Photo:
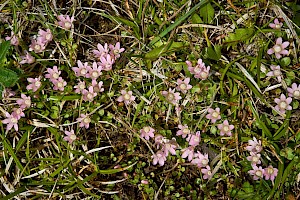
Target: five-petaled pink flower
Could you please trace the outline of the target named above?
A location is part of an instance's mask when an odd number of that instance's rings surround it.
[[[218,120],[221,119],[220,112],[220,108],[217,107],[215,110],[211,108],[208,109],[208,115],[207,113],[206,118],[211,120],[212,123],[214,123]]]
[[[201,171],[203,175],[203,179],[209,179],[212,175],[211,169],[210,166],[207,165],[206,168],[202,168]]]
[[[204,154],[204,155],[198,151],[194,156],[194,159],[190,162],[193,164],[197,165],[198,168],[206,168],[204,167],[208,166],[209,161],[208,154]]]
[[[271,166],[268,166],[268,167],[264,169],[264,172],[265,180],[269,180],[269,179],[273,182],[278,173],[278,169],[273,167],[274,166],[269,165]]]
[[[51,79],[50,80],[52,83],[59,78],[59,76],[61,73],[61,71],[59,71],[57,66],[53,66],[53,68],[47,68],[47,72],[49,73],[45,74],[45,78]]]
[[[279,83],[280,81],[281,83],[282,77],[281,79],[282,72],[281,74],[280,66],[271,65],[270,68],[273,70],[269,72],[265,75],[267,76],[276,77]]]
[[[102,81],[98,82],[94,79],[93,81],[92,79],[92,85],[94,89],[94,91],[97,93],[105,91],[104,90],[104,88],[102,88],[103,84],[103,82]]]
[[[125,50],[125,49],[120,47],[120,42],[117,42],[115,46],[114,47],[111,43],[109,46],[111,53],[112,56],[114,60],[120,57],[120,53],[124,52]]]
[[[190,146],[195,146],[199,145],[201,139],[200,136],[200,131],[197,131],[196,134],[191,134],[188,136],[186,140],[188,141]]]
[[[178,102],[181,98],[180,93],[176,92],[175,94],[175,89],[171,90],[173,89],[169,88],[169,91],[163,91],[161,92],[164,97],[165,97],[167,101],[175,105],[175,104],[179,103]]]
[[[15,130],[18,131],[18,121],[17,117],[11,114],[11,115],[7,112],[4,114],[6,115],[6,119],[2,120],[3,125],[4,124],[7,124],[7,130],[13,129],[12,128],[13,126]]]
[[[97,65],[96,61],[95,63],[94,61],[92,67],[88,66],[87,67],[88,73],[86,75],[87,78],[91,78],[92,80],[97,79],[101,74],[102,76],[102,67]]]
[[[17,103],[20,107],[20,108],[24,109],[25,108],[30,108],[31,104],[31,98],[29,95],[28,98],[25,94],[21,94],[21,98],[16,101]]]
[[[113,65],[115,61],[109,54],[105,54],[107,55],[103,55],[100,59],[100,62],[97,63],[104,69],[102,70],[108,71],[112,70],[112,65]]]
[[[74,86],[75,90],[75,93],[79,93],[77,94],[83,93],[81,92],[85,89],[86,85],[84,81],[80,81],[80,79],[78,84]]]
[[[154,147],[155,145],[157,149],[158,149],[164,145],[164,137],[162,135],[158,134],[156,136],[155,134],[154,141],[155,139]]]
[[[38,37],[37,39],[33,39],[31,42],[30,46],[29,47],[29,51],[34,51],[36,53],[40,53],[44,51],[46,47],[44,42],[41,40],[43,39]]]
[[[106,42],[103,47],[102,45],[98,43],[97,46],[97,50],[92,50],[93,53],[95,57],[99,59],[108,54],[109,54],[109,50],[108,45]]]
[[[283,23],[279,22],[280,21],[276,18],[274,21],[274,23],[270,23],[269,26],[273,29],[280,29],[283,25]]]
[[[254,140],[248,140],[248,146],[246,147],[246,151],[247,150],[254,153],[258,153],[262,151],[262,145],[261,140],[257,140],[254,136],[253,139]]]
[[[30,64],[31,64],[35,62],[35,58],[29,53],[26,51],[24,51],[25,55],[21,56],[20,56],[22,60],[21,59],[20,64],[27,64],[25,63]]]
[[[13,33],[15,32],[11,32],[11,36],[9,36],[5,37],[5,38],[6,41],[10,40],[11,45],[16,46],[20,45],[19,44],[19,40],[18,37]]]
[[[206,67],[205,64],[206,63],[203,63],[202,59],[198,59],[197,64],[195,67],[193,67],[191,62],[190,61],[186,61],[187,66],[188,64],[188,69],[192,75],[193,73],[195,77],[196,78],[200,78],[202,80],[206,80],[208,78],[210,69],[210,66]]]
[[[162,151],[166,154],[164,155],[168,156],[169,152],[173,155],[176,155],[176,150],[178,146],[178,145],[175,140],[169,140],[166,142],[165,143],[162,148]]]
[[[234,128],[234,125],[229,125],[229,124],[228,120],[224,120],[223,124],[218,124],[217,126],[220,131],[220,135],[222,136],[226,135],[228,136],[232,136],[231,130],[235,129]]]
[[[11,115],[14,116],[18,121],[21,117],[25,117],[25,115],[22,108],[13,108],[13,111]]]
[[[39,37],[44,44],[46,44],[50,42],[51,40],[52,42],[53,36],[50,29],[48,29],[45,31],[41,29],[38,31],[38,33]]]
[[[289,46],[289,42],[283,42],[282,44],[282,38],[280,37],[276,40],[276,44],[266,52],[270,55],[274,53],[275,53],[276,58],[279,59],[283,56],[281,55],[288,55],[289,51],[284,49]]]
[[[181,157],[184,158],[188,158],[188,161],[191,161],[193,159],[194,155],[194,151],[195,147],[194,146],[190,146],[181,150],[183,152]]]
[[[79,127],[85,127],[87,130],[89,127],[89,123],[90,125],[91,120],[89,116],[84,114],[81,114],[79,118],[78,117],[76,121],[80,122]]]
[[[88,68],[90,68],[90,65],[89,67],[88,62],[85,62],[84,64],[79,60],[77,61],[78,67],[72,67],[72,69],[75,73],[75,76],[79,77],[80,76],[87,77],[88,79],[87,75],[88,77]]]
[[[64,132],[66,135],[63,139],[71,144],[72,142],[76,140],[77,137],[76,136],[73,129],[70,131],[66,131]]]
[[[250,161],[252,165],[254,165],[261,164],[260,157],[261,159],[261,154],[252,152],[250,152],[250,156],[247,157],[247,160]]]
[[[157,151],[157,153],[151,156],[153,160],[153,165],[156,165],[158,162],[160,166],[163,166],[165,161],[166,161],[166,154],[165,156],[164,152],[160,151]]]
[[[97,95],[97,94],[94,90],[93,86],[90,86],[87,91],[85,88],[82,92],[83,96],[83,100],[86,101],[91,101],[89,102],[93,101],[94,97],[98,96]]]
[[[27,85],[26,89],[29,90],[33,90],[31,91],[35,92],[40,88],[42,84],[40,80],[42,78],[38,77],[40,78],[27,78],[27,81],[31,84]]]
[[[276,104],[277,102],[277,105],[275,107],[276,110],[283,114],[287,111],[285,110],[292,110],[292,106],[288,105],[292,102],[292,98],[291,97],[285,98],[287,97],[283,94],[281,94],[280,98],[275,98],[274,100]]]
[[[140,131],[140,135],[141,137],[147,139],[145,140],[149,140],[151,136],[152,139],[154,137],[154,133],[155,129],[153,129],[153,128],[149,126],[147,126],[143,127]]]
[[[255,180],[262,179],[264,174],[265,173],[263,168],[261,166],[259,167],[255,166],[257,165],[252,165],[253,169],[254,170],[249,170],[248,173],[253,176],[254,181]]]
[[[73,21],[75,21],[74,18],[74,17],[69,18],[71,17],[67,15],[61,15],[57,16],[57,17],[59,21],[57,22],[60,27],[70,30],[68,29],[71,29]]]
[[[182,138],[186,138],[191,132],[186,124],[184,126],[180,124],[179,123],[178,128],[181,129],[177,131],[176,135],[179,136],[180,136],[181,134]]]
[[[287,88],[288,94],[289,96],[294,98],[296,99],[300,99],[300,85],[299,83],[298,87],[296,83],[293,83],[291,88],[289,87]]]
[[[179,85],[175,88],[179,91],[180,91],[185,94],[185,93],[192,88],[192,85],[189,85],[190,79],[191,78],[185,78],[184,80],[178,79],[177,80],[177,85]]]
[[[64,87],[68,84],[67,83],[62,77],[57,78],[59,79],[55,79],[52,81],[54,85],[53,89],[56,90],[64,91]]]
[[[135,100],[135,96],[134,98],[132,91],[121,90],[120,92],[121,94],[122,95],[117,98],[118,103],[119,102],[123,102],[127,105],[134,101]]]

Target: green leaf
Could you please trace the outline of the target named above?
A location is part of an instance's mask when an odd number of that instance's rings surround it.
[[[191,18],[193,24],[202,24],[203,22],[203,21],[198,14],[194,13]],[[199,27],[200,32],[204,31],[203,30],[203,28],[201,27]],[[195,30],[197,30],[197,28],[192,28]]]
[[[207,4],[200,9],[200,15],[202,18],[204,22],[205,23],[212,24],[212,23],[214,16],[214,12],[215,14],[213,6],[209,3]]]
[[[17,74],[13,71],[9,69],[7,69],[0,67],[0,82],[3,86],[8,87],[12,87],[17,81],[19,79]]]
[[[182,42],[172,42],[168,44],[164,44],[156,48],[155,48],[146,54],[144,58],[147,59],[154,60],[161,56],[166,55],[168,53],[173,52],[187,45],[186,43]]]
[[[221,58],[221,46],[219,45],[214,45],[216,46],[211,46],[206,48],[207,57],[210,59],[217,61]]]
[[[225,39],[224,45],[233,45],[239,42],[248,40],[255,32],[254,28],[239,28],[241,29],[236,29],[234,33],[229,33],[229,34]]]
[[[10,46],[10,41],[5,41],[1,43],[0,46],[0,64],[2,64],[4,58],[5,58]]]

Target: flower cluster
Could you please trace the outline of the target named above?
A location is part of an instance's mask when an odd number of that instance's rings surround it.
[[[256,139],[254,136],[253,140],[249,140],[248,143],[248,147],[247,145],[246,150],[248,150],[250,154],[251,155],[247,157],[247,160],[251,162],[252,170],[249,170],[248,174],[252,175],[254,180],[265,178],[265,180],[270,180],[273,182],[279,170],[270,165],[266,168],[263,169],[262,166],[258,166],[260,163],[261,165],[261,156],[260,152],[263,150],[261,141]]]
[[[25,95],[26,94],[21,94],[21,98],[16,101],[16,102],[19,106],[20,107],[13,108],[13,112],[10,114],[7,112],[5,113],[6,119],[2,120],[3,125],[4,124],[7,124],[7,128],[6,126],[7,131],[11,129],[12,129],[13,126],[15,130],[18,131],[18,120],[22,119],[21,118],[21,117],[25,117],[25,115],[23,111],[31,106],[31,99],[30,97]]]
[[[53,37],[53,36],[50,29],[48,29],[45,31],[41,29],[38,32],[38,34],[36,38],[31,40],[31,43],[29,47],[29,51],[34,51],[35,53],[39,53],[43,52],[46,48],[47,44],[52,41]]]
[[[190,61],[186,61],[186,63],[188,66],[188,70],[189,70],[191,74],[193,74],[195,78],[200,78],[202,80],[206,80],[208,78],[210,69],[210,66],[205,67],[205,63],[203,63],[202,59],[198,59],[197,64],[195,67],[193,67],[191,62]]]
[[[47,72],[49,73],[45,74],[45,78],[48,78],[53,85],[54,83],[54,85],[53,89],[56,90],[64,91],[64,88],[67,84],[62,77],[58,76],[61,74],[61,71],[59,71],[57,66],[53,66],[52,70],[51,68],[47,68]]]

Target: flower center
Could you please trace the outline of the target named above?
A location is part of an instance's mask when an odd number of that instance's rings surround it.
[[[150,128],[148,127],[144,127],[144,130],[147,134],[150,130]]]
[[[252,159],[252,161],[256,163],[257,161],[258,163],[259,159],[257,156],[253,156]]]
[[[53,73],[52,77],[55,79],[58,79],[59,78],[59,74],[57,73]]]
[[[12,119],[11,117],[11,121],[14,125],[15,124],[19,121],[17,119],[13,117]]]
[[[79,87],[79,89],[83,90],[85,87],[85,85],[84,84],[80,84]]]
[[[280,76],[281,75],[281,71],[279,70],[274,70],[273,74],[274,72],[274,76]]]
[[[194,69],[194,72],[197,74],[201,72],[201,68],[198,66],[197,65]]]
[[[169,101],[175,100],[174,99],[174,94],[170,93],[169,93],[167,97]]]
[[[70,29],[71,27],[71,23],[69,22],[65,22],[65,24],[64,24],[66,29]]]
[[[87,70],[85,69],[81,69],[80,72],[83,76],[84,75],[87,73]]]
[[[206,72],[202,72],[201,71],[200,76],[202,79],[206,79],[208,77],[208,73]]]
[[[28,99],[23,102],[28,106],[32,105],[31,104],[31,100],[28,100]]]
[[[208,171],[207,174],[208,175],[210,176],[212,174],[211,171]]]
[[[273,48],[276,53],[278,53],[282,50],[281,46],[277,45],[275,45],[274,48]]]
[[[199,140],[200,142],[199,137],[196,136],[193,138],[194,142],[199,142]]]
[[[52,36],[50,33],[48,33],[45,38],[47,39],[45,40],[50,40]]]
[[[184,130],[183,128],[183,133],[186,134],[187,134],[191,131],[187,128],[185,128]]]
[[[40,81],[36,81],[34,85],[37,87],[40,87],[41,83]]]
[[[118,55],[119,54],[119,50],[116,49],[113,51],[115,55]]]
[[[88,95],[87,93],[87,98],[90,99],[94,98],[93,97],[93,96],[90,92]]]
[[[76,140],[76,135],[75,134],[71,134],[70,137],[70,138],[72,141]]]
[[[89,117],[85,117],[87,118],[84,118],[83,122],[86,124],[90,123],[90,121],[91,121]]]
[[[207,159],[203,159],[201,163],[202,163],[202,165],[206,166],[208,164],[208,160]]]
[[[219,114],[218,112],[214,111],[212,114],[213,119],[214,118],[218,118]]]
[[[276,29],[280,29],[281,27],[281,25],[280,24],[276,24],[275,27]]]
[[[255,173],[256,176],[261,177],[262,175],[262,171],[261,170],[257,170]]]
[[[229,131],[229,127],[230,126],[227,125],[223,126],[223,130],[224,132],[228,132]]]
[[[284,110],[285,109],[286,109],[288,105],[285,101],[281,101],[279,105],[280,109]]]
[[[256,145],[255,148],[257,152],[260,152],[261,148],[261,146],[260,145]]]
[[[271,168],[268,168],[267,170],[268,174],[273,174],[274,172],[275,171]]]
[[[41,48],[41,46],[37,44],[34,46],[35,50],[38,50],[38,52]]]
[[[124,97],[125,100],[129,100],[130,99],[130,95],[129,94],[125,94]]]
[[[60,88],[64,87],[63,86],[63,83],[62,82],[58,82],[57,86]]]
[[[179,84],[181,85],[179,86],[181,90],[186,90],[187,87],[186,84],[182,83],[183,84]]]
[[[99,75],[99,73],[95,71],[93,72],[92,73],[92,77],[97,78]]]
[[[300,97],[300,91],[299,90],[295,90],[293,93],[293,96],[296,97]]]

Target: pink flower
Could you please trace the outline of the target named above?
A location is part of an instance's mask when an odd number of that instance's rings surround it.
[[[148,126],[144,127],[140,130],[140,135],[141,137],[146,139],[147,140],[151,139],[149,137],[153,138],[154,136],[154,131],[156,130]]]
[[[175,104],[179,103],[178,102],[181,98],[180,93],[178,93],[176,92],[175,94],[175,89],[171,90],[173,89],[169,88],[169,91],[163,91],[161,92],[164,97],[165,97],[167,101],[175,105]]]
[[[157,149],[158,149],[164,145],[164,137],[162,135],[158,134],[156,135],[155,135],[154,141],[155,139],[154,147],[155,145]]]
[[[125,90],[121,90],[121,97],[120,95],[117,99],[118,102],[123,102],[127,105],[134,101],[135,99],[135,97],[131,94],[133,94],[132,91],[128,91],[128,92]]]
[[[249,171],[248,173],[253,176],[253,179],[256,180],[263,178],[264,173],[265,173],[261,166],[259,167],[258,167],[255,165],[251,166],[253,167],[253,170],[249,170]]]
[[[11,45],[16,46],[20,45],[19,44],[19,42],[18,37],[13,33],[15,32],[11,32],[11,36],[9,36],[5,37],[6,42],[7,41],[10,40]]]
[[[190,79],[191,78],[186,78],[182,81],[181,79],[177,79],[177,85],[179,85],[175,88],[178,90],[185,94],[185,93],[192,88],[192,85],[189,85]]]
[[[262,145],[260,139],[259,141],[254,137],[253,136],[253,140],[248,140],[248,146],[246,148],[247,150],[254,153],[258,153],[262,151]]]
[[[108,71],[112,70],[112,65],[113,65],[115,61],[109,54],[105,54],[107,55],[103,55],[100,59],[100,62],[97,63],[101,66],[102,66],[103,70]]]
[[[9,98],[13,96],[15,96],[15,92],[13,91],[9,88],[4,88],[3,92],[2,93],[2,98],[5,99]]]
[[[59,79],[54,79],[53,82],[54,86],[53,89],[56,90],[64,91],[64,87],[68,84],[67,83],[63,78],[62,80],[62,77],[57,78]]]
[[[195,158],[191,161],[191,163],[197,165],[198,168],[206,168],[204,167],[208,166],[209,161],[208,156],[208,154],[203,155],[203,154],[198,151],[195,155],[194,153]]]
[[[169,152],[173,155],[176,155],[176,150],[178,146],[179,145],[175,142],[177,141],[171,140],[169,140],[169,141],[165,143],[162,149],[162,151],[166,154],[164,155],[168,156]]]
[[[98,94],[94,91],[93,86],[90,86],[87,91],[85,88],[82,92],[83,96],[83,100],[86,101],[91,101],[89,102],[93,101],[94,97],[98,96],[96,95]]]
[[[280,29],[283,25],[283,23],[279,22],[280,21],[276,18],[274,21],[274,23],[270,23],[269,26],[273,29]]]
[[[288,50],[285,50],[285,48],[289,46],[289,42],[283,42],[282,44],[282,38],[280,37],[276,40],[276,44],[266,52],[270,55],[274,53],[275,53],[276,58],[279,59],[283,56],[281,55],[288,55]]]
[[[51,40],[52,42],[53,36],[51,32],[50,29],[48,29],[45,31],[41,29],[38,31],[38,34],[41,41],[45,44],[49,43]]]
[[[50,79],[50,80],[52,83],[59,78],[59,76],[61,73],[62,72],[58,70],[57,66],[53,66],[53,69],[49,68],[47,68],[47,72],[49,73],[45,74],[45,75],[46,78]]]
[[[15,130],[18,131],[18,121],[17,117],[13,116],[15,115],[10,115],[10,114],[6,112],[5,114],[7,118],[3,120],[2,121],[3,124],[7,124],[7,131],[12,129],[13,126]]]
[[[24,56],[21,56],[22,61],[20,61],[20,64],[27,64],[25,63],[31,64],[35,62],[35,58],[29,54],[26,50],[25,52],[24,50],[25,54]]]
[[[288,94],[289,96],[294,98],[296,99],[300,99],[300,85],[299,83],[298,87],[296,83],[293,83],[291,88],[289,87],[287,88]]]
[[[181,150],[183,152],[181,157],[184,158],[188,157],[188,161],[191,161],[193,159],[194,155],[194,148],[196,147],[192,146],[190,146]]]
[[[229,124],[228,120],[224,120],[223,124],[218,124],[217,126],[220,131],[220,135],[222,136],[226,135],[228,136],[232,136],[231,130],[235,129],[234,128],[234,125],[229,125]]]
[[[292,102],[292,98],[291,97],[285,98],[287,97],[283,94],[281,94],[280,98],[275,98],[274,102],[278,104],[275,107],[275,109],[283,114],[284,114],[286,110],[292,110],[292,108],[289,104]]]
[[[188,69],[190,72],[190,73],[195,75],[195,78],[200,78],[202,80],[206,80],[208,78],[210,69],[210,66],[207,67],[206,68],[205,63],[203,63],[202,59],[198,59],[197,64],[195,67],[193,67],[191,62],[190,61],[186,61],[187,66],[188,64]]]
[[[94,89],[94,91],[97,93],[105,91],[104,90],[104,88],[102,88],[103,84],[103,82],[101,81],[97,83],[98,82],[94,79],[93,81],[92,79],[92,85]]]
[[[181,134],[182,138],[186,138],[186,136],[187,136],[191,133],[187,125],[183,125],[185,126],[179,124],[178,127],[180,130],[177,131],[176,135],[179,136],[180,136]]]
[[[189,145],[191,146],[195,146],[199,145],[201,139],[200,136],[200,131],[197,131],[195,135],[194,134],[190,134],[187,139],[188,142],[189,140]]]
[[[165,161],[166,161],[166,156],[162,151],[158,151],[157,153],[151,156],[151,157],[153,160],[153,165],[156,165],[158,162],[160,166],[163,166]]]
[[[83,93],[81,92],[85,89],[86,85],[84,81],[80,81],[79,79],[79,83],[75,86],[74,85],[75,91],[75,93],[79,93],[77,94]]]
[[[120,47],[120,42],[117,42],[115,46],[114,47],[111,43],[109,46],[111,53],[112,57],[115,59],[120,57],[120,53],[124,52],[125,50],[125,49]]]
[[[75,76],[80,77],[78,76],[82,76],[88,78],[87,75],[88,77],[88,68],[90,68],[90,67],[86,61],[83,66],[82,62],[79,60],[76,62],[78,63],[78,67],[72,67],[72,70],[75,72]]]
[[[87,78],[91,78],[93,80],[97,79],[101,74],[102,76],[102,67],[97,65],[97,63],[95,62],[93,62],[93,67],[87,66],[88,74],[86,76]]]
[[[148,185],[149,183],[149,181],[147,180],[141,180],[141,184]]]
[[[109,50],[108,45],[106,42],[103,47],[102,45],[98,43],[97,45],[97,49],[99,50],[92,50],[93,53],[95,57],[100,59],[101,58],[104,56],[109,54]]]
[[[41,38],[37,38],[36,40],[34,39],[32,40],[30,45],[29,47],[29,51],[34,51],[36,53],[40,53],[44,51],[46,47]]]
[[[280,81],[281,83],[281,75],[282,75],[279,64],[278,66],[271,65],[270,68],[273,70],[269,72],[265,75],[267,76],[276,77],[279,83]]]
[[[74,130],[70,130],[72,131],[66,131],[64,132],[66,135],[63,139],[71,144],[72,142],[76,140],[77,137],[76,136],[74,132]]]
[[[247,160],[250,161],[252,165],[254,165],[261,164],[260,157],[261,159],[261,154],[257,154],[253,152],[250,152],[250,156],[247,157]]]
[[[265,180],[269,180],[269,179],[273,182],[278,173],[278,169],[273,167],[274,166],[269,165],[271,166],[268,166],[268,167],[264,169],[264,172]]]
[[[71,18],[67,15],[61,15],[57,16],[57,17],[59,21],[57,22],[60,27],[70,30],[68,29],[71,29],[73,21],[75,21],[73,16],[72,18],[71,16]]]
[[[21,117],[25,117],[25,115],[23,111],[23,109],[19,108],[13,108],[13,111],[11,115],[17,119],[18,121]]]
[[[27,81],[31,84],[27,85],[26,89],[29,90],[33,90],[31,91],[35,92],[40,88],[42,84],[40,80],[40,76],[39,78],[27,78]]]
[[[203,179],[209,179],[210,178],[212,174],[210,166],[207,165],[206,168],[201,169],[201,171],[203,175]]]
[[[21,99],[19,99],[16,101],[18,105],[19,105],[21,109],[28,108],[30,108],[31,104],[31,98],[29,95],[28,98],[25,94],[21,94]]]
[[[89,116],[84,114],[81,114],[79,118],[78,117],[76,121],[80,122],[79,128],[80,127],[85,127],[87,130],[89,127],[89,123],[90,125],[91,120]]]
[[[211,108],[208,109],[208,115],[207,113],[206,118],[211,120],[212,123],[214,123],[218,120],[221,119],[220,112],[220,108],[217,107],[215,110]]]

